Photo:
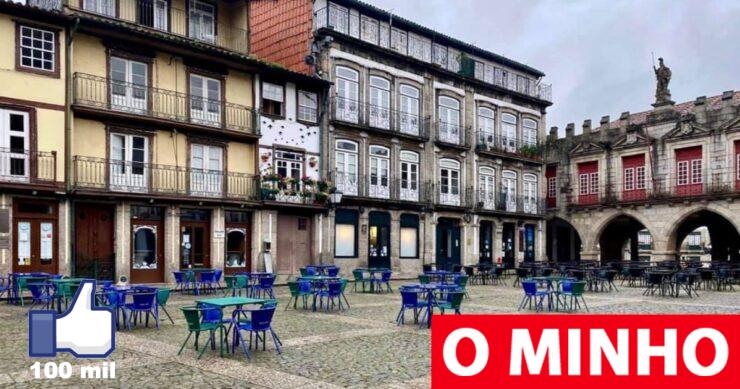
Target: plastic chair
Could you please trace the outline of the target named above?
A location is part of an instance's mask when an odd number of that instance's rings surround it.
[[[222,295],[226,296],[231,292],[232,297],[236,296],[236,276],[230,275],[228,275],[224,277],[225,283],[224,294]]]
[[[465,297],[465,292],[461,290],[454,291],[450,291],[446,292],[446,298],[440,302],[439,300],[435,303],[435,307],[439,308],[442,314],[444,315],[445,310],[453,310],[457,315],[461,314],[460,310],[463,298]]]
[[[316,276],[317,274],[317,270],[316,268],[311,266],[307,266],[306,269],[306,276]]]
[[[219,289],[223,286],[220,285],[220,281],[222,277],[223,273],[223,270],[219,269],[216,269],[214,272],[213,281],[214,287]]]
[[[258,282],[252,287],[254,295],[258,297],[268,296],[272,299],[274,299],[273,287],[275,279],[275,275],[268,275],[260,277]]]
[[[194,293],[198,294],[198,291],[199,287],[195,272],[191,271],[186,271],[184,274],[184,288],[187,289],[192,289]]]
[[[246,339],[242,332],[249,332],[249,350],[252,346],[251,342],[253,333],[255,336],[255,350],[258,349],[260,340],[262,341],[263,347],[263,351],[266,350],[266,337],[268,330],[270,334],[276,349],[279,354],[282,352],[281,347],[282,343],[274,331],[271,326],[272,319],[276,309],[274,305],[269,306],[265,306],[260,309],[254,310],[248,310],[238,309],[233,312],[232,317],[232,321],[236,327],[235,336],[233,343],[232,351],[233,353],[237,344],[241,344],[244,352],[248,359],[251,358],[246,343]],[[241,316],[249,320],[240,320]]]
[[[200,287],[201,291],[206,292],[215,292],[215,272],[206,271],[208,272],[200,272]]]
[[[586,285],[586,281],[577,281],[575,282],[568,282],[561,284],[563,286],[562,290],[557,292],[558,301],[558,305],[560,305],[560,297],[563,297],[562,304],[563,302],[563,308],[569,311],[572,311],[580,309],[579,298],[582,303],[587,313],[589,311],[583,295],[585,290]]]
[[[337,267],[330,267],[326,269],[327,275],[327,276],[332,277],[337,277],[339,273],[340,269]]]
[[[341,291],[341,282],[329,282],[326,289],[323,289],[316,292],[316,295],[319,299],[319,306],[326,311],[332,309],[338,304],[340,310],[343,310],[342,304]],[[324,299],[326,299],[326,306],[324,306]]]
[[[350,305],[346,297],[345,293],[346,287],[348,283],[348,280],[344,278],[340,279],[341,288],[340,293],[346,304],[348,309],[350,308]]]
[[[173,275],[176,283],[175,288],[176,292],[178,289],[181,293],[185,288],[185,283],[186,283],[185,279],[185,275],[183,272],[175,271],[174,270]]]
[[[148,328],[149,317],[151,316],[154,318],[157,330],[159,327],[159,321],[158,310],[155,301],[157,293],[148,291],[146,292],[138,292],[132,294],[133,302],[125,304],[123,308],[128,311],[129,315],[126,325],[130,331],[132,322],[138,322],[141,318],[141,314],[145,314],[145,324]]]
[[[105,301],[104,305],[112,309],[115,316],[116,327],[120,328],[119,320],[119,316],[123,315],[123,323],[127,323],[127,319],[126,312],[123,308],[125,301],[123,297],[125,295],[114,290],[110,289],[104,289]]]
[[[428,275],[419,275],[418,277],[420,285],[421,284],[429,284],[430,282],[430,276]]]
[[[546,291],[537,291],[537,283],[534,281],[522,281],[521,283],[525,294],[522,300],[519,305],[518,310],[520,310],[526,306],[528,302],[531,310],[533,299],[536,311],[543,310],[543,302],[545,297],[549,297],[549,293]]]
[[[414,313],[414,324],[418,323],[419,312],[427,306],[427,301],[419,301],[419,293],[421,293],[421,289],[406,287],[401,287],[399,290],[401,295],[402,305],[396,320],[397,325],[403,325],[405,321],[405,310],[412,309]]]
[[[167,288],[161,288],[157,290],[157,303],[158,305],[166,315],[173,325],[175,323],[166,309],[166,305],[170,296],[171,290]]]
[[[306,281],[291,281],[287,283],[291,295],[289,300],[286,305],[285,310],[287,310],[292,300],[294,309],[297,309],[297,303],[299,298],[302,298],[303,302],[303,308],[307,310],[307,299],[311,294],[311,287],[310,282]]]
[[[208,339],[199,353],[197,358],[200,359],[205,350],[209,344],[214,343],[215,333],[216,329],[220,331],[220,341],[221,349],[223,349],[224,330],[225,330],[224,326],[220,323],[203,322],[201,319],[203,309],[196,306],[181,307],[181,309],[186,320],[189,333],[177,354],[180,355],[193,333],[195,333],[195,350],[198,351],[198,339],[201,332],[209,331]]]
[[[10,293],[11,288],[10,283],[10,277],[4,277],[0,276],[0,298],[4,295],[8,296]]]
[[[352,272],[353,273],[354,283],[353,291],[357,292],[357,286],[358,282],[362,284],[362,290],[364,293],[365,289],[365,285],[368,280],[364,278],[364,272],[361,270],[357,269]]]
[[[379,293],[383,291],[383,286],[385,286],[387,292],[393,293],[390,283],[391,278],[392,274],[392,271],[383,271],[381,274],[381,278],[376,278],[372,280],[376,285],[375,291]]]
[[[299,270],[301,278],[302,277],[303,277],[307,276],[307,272],[306,268],[300,268]]]
[[[49,286],[44,283],[30,283],[26,285],[32,295],[31,308],[39,304],[43,304],[44,309],[48,309],[50,305],[54,298],[48,293]]]

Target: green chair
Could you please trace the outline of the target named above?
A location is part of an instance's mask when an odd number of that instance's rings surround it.
[[[198,341],[200,333],[203,332],[208,331],[208,339],[199,353],[197,358],[200,359],[207,348],[209,344],[215,344],[215,331],[219,329],[221,351],[223,350],[224,336],[224,327],[221,323],[209,322],[202,322],[202,309],[196,306],[188,306],[180,308],[186,320],[189,332],[178,353],[179,356],[194,332],[195,334],[195,350],[198,351]]]
[[[579,298],[582,303],[587,313],[589,311],[583,295],[586,287],[586,281],[579,281],[575,282],[571,282],[570,289],[564,288],[556,293],[558,306],[560,306],[561,301],[560,297],[563,296],[562,303],[564,309],[571,312],[580,309]]]
[[[185,284],[190,286],[191,289],[192,287],[193,293],[197,294],[198,290],[198,287],[195,272],[191,271],[187,271],[185,274]]]
[[[21,306],[24,306],[24,297],[23,295],[24,291],[29,290],[28,285],[28,277],[19,277],[16,279],[17,289],[17,296],[20,302]]]
[[[225,295],[226,297],[230,290],[232,297],[236,296],[237,284],[236,276],[231,275],[227,275],[225,276],[224,277],[225,284],[224,293],[224,297]]]
[[[171,289],[167,288],[159,288],[157,291],[157,301],[158,305],[166,315],[173,325],[175,323],[166,309],[166,305],[170,296]]]
[[[455,278],[455,283],[458,287],[464,291],[464,293],[465,297],[469,298],[469,296],[466,287],[469,279],[469,275],[457,275]]]
[[[288,285],[290,293],[290,299],[286,305],[285,310],[287,310],[290,305],[290,302],[293,302],[294,309],[297,309],[297,302],[299,298],[302,298],[304,307],[305,310],[307,307],[307,297],[312,294],[310,290],[306,291],[301,291],[300,284],[296,281],[289,281]]]
[[[353,279],[354,283],[353,291],[357,292],[357,286],[358,282],[362,284],[362,291],[365,292],[365,285],[369,280],[364,277],[364,272],[361,270],[356,269],[352,272],[354,280]]]
[[[301,277],[303,277],[307,276],[307,272],[306,268],[301,268],[299,269]]]
[[[454,310],[455,314],[461,314],[460,310],[463,299],[465,295],[465,291],[451,291],[446,293],[446,299],[439,301],[434,305],[441,310],[441,314],[444,314],[445,310]]]
[[[238,291],[239,296],[241,296],[241,290],[243,289],[245,290],[245,294],[246,296],[250,296],[251,294],[249,282],[249,277],[245,275],[237,275],[236,278],[236,282],[235,286]]]
[[[430,283],[430,276],[426,275],[419,275],[418,279],[421,284],[426,284]]]
[[[345,278],[341,278],[340,280],[341,286],[341,290],[340,288],[341,295],[344,300],[346,304],[348,309],[350,308],[350,305],[348,301],[344,292],[348,283],[348,280]]]

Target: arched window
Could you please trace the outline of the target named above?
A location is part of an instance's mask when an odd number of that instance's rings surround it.
[[[536,175],[527,173],[523,175],[523,194],[524,212],[529,213],[537,213],[537,179]]]
[[[401,181],[400,196],[401,200],[410,201],[419,201],[419,153],[404,150],[400,152],[400,177]]]
[[[502,197],[506,204],[506,210],[509,212],[517,212],[517,176],[516,172],[508,170],[504,170],[502,173],[502,178],[501,193]]]
[[[439,162],[439,199],[441,204],[460,206],[460,164],[458,161],[450,159],[441,159]]]
[[[373,145],[369,147],[369,162],[368,166],[369,170],[369,197],[385,198],[389,198],[390,193],[389,182],[390,151],[387,147]]]
[[[503,149],[509,152],[517,152],[517,117],[513,115],[508,113],[504,113],[501,117],[502,124],[501,125],[501,140]]]
[[[537,139],[537,121],[530,119],[523,119],[523,142],[528,145],[536,145],[538,140]]]
[[[390,129],[390,81],[384,78],[376,76],[370,76],[369,81],[370,89],[369,93],[370,97],[370,103],[368,107],[369,125],[373,127],[384,129]]]
[[[354,142],[346,140],[337,140],[335,148],[335,168],[336,172],[335,183],[337,189],[346,195],[352,195],[356,196],[358,193],[358,179],[357,175],[358,165],[358,145]]]
[[[478,185],[478,201],[484,209],[495,209],[495,170],[492,168],[483,166],[479,168]]]
[[[418,136],[420,123],[419,117],[420,107],[420,94],[419,89],[409,85],[403,84],[399,87],[399,113],[398,123],[400,132]]]
[[[157,250],[156,246],[157,242],[156,236],[157,230],[157,226],[135,226],[133,232],[133,269],[157,269],[157,261],[156,254]]]
[[[353,123],[357,123],[359,119],[359,73],[351,68],[338,66],[336,69],[336,86],[335,109],[335,119]]]
[[[479,146],[485,147],[487,149],[495,148],[495,113],[493,109],[486,107],[479,107],[477,114],[478,138],[479,142]]]
[[[226,230],[226,260],[225,267],[246,267],[246,229],[242,228],[231,228]]]
[[[453,98],[445,96],[439,96],[438,117],[438,137],[439,141],[452,144],[462,144],[461,139],[462,131],[460,125],[460,102]]]

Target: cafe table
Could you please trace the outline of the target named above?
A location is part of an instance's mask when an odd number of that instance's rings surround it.
[[[196,299],[194,303],[198,304],[207,305],[219,309],[221,313],[221,317],[223,317],[223,312],[225,308],[233,307],[235,309],[239,309],[245,305],[256,305],[263,306],[266,304],[273,304],[277,305],[277,300],[273,299],[266,299],[242,297],[222,297],[220,298],[216,298]],[[229,329],[227,329],[227,334],[233,328],[234,332],[234,336],[236,336],[237,327],[232,322]],[[221,345],[220,356],[224,357],[223,344]]]
[[[65,278],[61,279],[49,279],[48,281],[52,286],[57,306],[57,310],[60,314],[62,311],[61,304],[63,298],[65,301],[65,306],[68,302],[68,299],[75,297],[73,296],[68,296],[64,293],[62,293],[62,289],[67,285],[71,285],[74,284],[78,285],[85,281],[92,281],[91,279],[85,278]]]
[[[369,277],[370,278],[366,279],[370,281],[370,286],[369,291],[370,293],[374,293],[375,287],[375,282],[371,281],[376,278],[374,274],[381,274],[386,271],[390,271],[390,269],[386,268],[358,268],[355,270],[357,270],[361,271],[365,273],[369,273]],[[363,288],[363,293],[365,293],[364,286]]]

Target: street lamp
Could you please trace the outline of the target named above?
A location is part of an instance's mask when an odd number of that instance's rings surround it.
[[[335,190],[334,192],[330,194],[330,202],[332,206],[335,206],[341,203],[341,201],[343,194],[341,191]]]

